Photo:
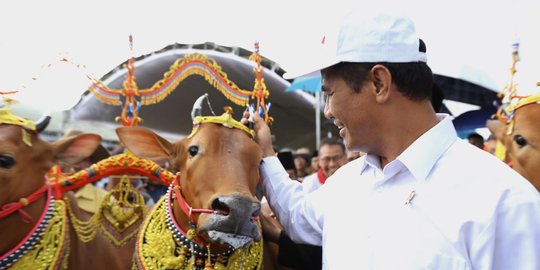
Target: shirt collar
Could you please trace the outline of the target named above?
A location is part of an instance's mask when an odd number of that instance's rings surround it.
[[[457,139],[457,134],[450,118],[447,114],[436,114],[440,122],[437,124],[417,139],[402,153],[395,159],[398,160],[409,170],[416,180],[425,180],[427,176],[436,162]],[[380,168],[380,160],[378,156],[370,154],[366,155],[360,171],[363,172],[368,166],[376,168]]]

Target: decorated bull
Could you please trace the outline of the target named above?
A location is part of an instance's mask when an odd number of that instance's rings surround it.
[[[156,205],[146,218],[139,235],[134,258],[134,268],[139,269],[260,269],[262,260],[262,244],[258,217],[260,210],[260,204],[255,195],[256,189],[259,179],[259,165],[263,155],[257,144],[253,141],[254,131],[232,118],[232,112],[229,107],[221,116],[201,116],[201,104],[204,96],[196,101],[192,112],[193,129],[190,135],[182,140],[172,143],[147,129],[135,127],[125,127],[117,129],[117,133],[122,143],[135,154],[162,164],[166,162],[178,172],[167,193]]]
[[[515,104],[505,108],[505,117],[501,118],[502,122],[498,120],[489,120],[487,125],[495,138],[501,142],[505,149],[499,156],[509,163],[513,168],[527,179],[540,191],[540,92],[534,95],[523,97],[513,97]]]
[[[513,59],[513,64],[511,68],[511,78],[510,83],[501,94],[502,98],[502,103],[497,112],[495,120],[488,120],[487,126],[493,135],[499,142],[496,152],[499,158],[509,163],[513,168],[527,179],[540,191],[540,92],[533,95],[525,96],[517,95],[517,87],[513,80],[516,72],[516,64],[519,60],[518,49],[519,44],[514,44]]]
[[[44,129],[49,118],[37,124],[13,114],[6,108],[0,108],[0,182],[0,240],[0,269],[122,269],[122,258],[116,257],[115,247],[103,238],[98,238],[90,245],[78,241],[76,234],[70,225],[65,200],[55,198],[53,189],[45,182],[45,175],[55,163],[76,163],[92,154],[102,139],[95,134],[83,134],[64,138],[53,143],[46,142],[39,138],[39,133]],[[68,205],[74,209],[78,209],[75,200],[71,200]]]

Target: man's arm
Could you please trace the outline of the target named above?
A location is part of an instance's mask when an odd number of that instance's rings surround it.
[[[263,119],[256,114],[254,117],[254,123],[253,128],[256,134],[255,139],[263,151],[263,160],[260,167],[263,189],[266,197],[270,205],[284,229],[291,237],[295,241],[302,243],[317,245],[322,245],[322,210],[320,205],[315,205],[308,197],[303,191],[302,185],[296,181],[292,181],[273,151],[270,129]],[[244,118],[240,121],[244,124],[248,124],[249,113],[244,111]]]
[[[496,270],[511,269],[518,269],[527,270],[540,269],[540,258],[539,254],[540,246],[540,204],[538,200],[527,200],[520,196],[513,196],[502,201],[493,220],[476,238],[474,244],[471,249],[471,261],[474,269],[492,269]]]

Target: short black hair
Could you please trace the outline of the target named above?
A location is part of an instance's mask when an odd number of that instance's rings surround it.
[[[294,169],[296,168],[294,162],[293,153],[290,151],[282,151],[284,152],[279,152],[278,151],[277,156],[283,166],[286,170],[290,169]]]
[[[475,132],[473,132],[471,133],[467,136],[468,141],[469,140],[475,138],[479,139],[483,141],[484,141],[484,137],[479,134]]]
[[[433,85],[432,90],[432,94],[431,103],[433,107],[435,112],[441,112],[442,106],[443,106],[444,94],[442,90],[438,85],[438,84],[434,82]]]
[[[433,86],[433,74],[428,65],[424,62],[396,63],[381,62],[377,63],[362,63],[342,62],[327,68],[322,71],[325,76],[336,76],[342,78],[348,86],[358,93],[366,79],[369,72],[375,65],[379,64],[384,66],[390,71],[392,78],[398,89],[402,94],[412,100],[418,101],[432,98]],[[426,43],[421,39],[419,39],[419,52],[427,52]]]
[[[348,86],[358,93],[366,80],[370,70],[377,64],[385,66],[389,71],[392,77],[392,80],[402,94],[412,100],[418,101],[427,99],[431,100],[433,83],[433,75],[431,70],[427,64],[423,62],[401,63],[389,63],[385,62],[377,63],[360,63],[342,62],[323,70],[324,76],[336,76],[342,78]]]
[[[342,140],[338,137],[331,137],[329,138],[324,138],[321,142],[319,148],[319,149],[323,147],[321,146],[328,145],[337,145],[341,148],[344,153],[346,149],[344,144]]]

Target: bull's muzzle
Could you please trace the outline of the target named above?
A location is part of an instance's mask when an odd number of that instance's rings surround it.
[[[223,244],[228,244],[236,248],[244,246],[248,244],[253,240],[259,241],[261,237],[257,223],[257,219],[259,215],[261,206],[259,202],[255,201],[248,197],[241,195],[231,195],[227,196],[221,196],[215,197],[212,201],[211,207],[215,211],[214,214],[210,214],[203,224],[202,223],[198,233],[207,234],[209,239],[213,242]]]

